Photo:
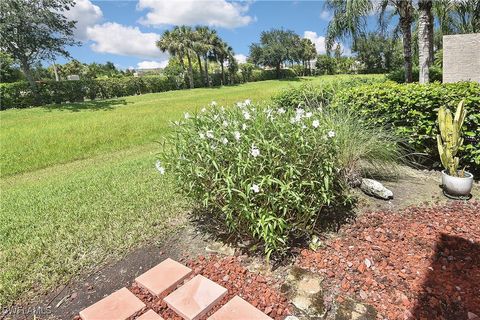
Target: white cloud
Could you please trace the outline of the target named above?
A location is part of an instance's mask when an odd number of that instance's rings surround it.
[[[79,40],[84,41],[88,40],[87,33],[87,28],[93,26],[101,20],[103,16],[102,10],[98,6],[93,4],[90,0],[77,0],[74,6],[69,10],[64,12],[64,15],[70,20],[77,21],[76,25],[76,29],[74,33],[75,38]]]
[[[137,64],[138,69],[148,69],[165,68],[168,64],[168,60],[164,60],[159,62],[157,61],[142,61]]]
[[[180,1],[166,0],[139,0],[137,8],[141,10],[147,9],[149,11],[144,18],[139,21],[143,24],[152,26],[167,25],[180,25],[184,24],[188,25],[203,24],[220,27],[233,28],[247,25],[256,19],[245,14],[249,11],[249,3],[229,2],[225,0],[184,0]]]
[[[320,13],[320,18],[325,21],[329,22],[333,17],[332,13],[330,11],[324,10]]]
[[[155,58],[163,60],[168,59],[168,54],[161,52],[156,46],[156,41],[160,39],[160,35],[155,33],[142,33],[138,27],[126,26],[116,23],[110,22],[87,28],[87,35],[90,40],[94,42],[91,46],[91,49],[96,52],[114,54],[118,55],[133,56],[145,58]]]
[[[246,55],[242,54],[238,54],[234,55],[234,56],[238,63],[246,63],[247,57]]]
[[[313,31],[305,31],[303,37],[312,41],[315,45],[318,54],[323,54],[326,52],[325,45],[325,37],[317,35],[317,33]]]

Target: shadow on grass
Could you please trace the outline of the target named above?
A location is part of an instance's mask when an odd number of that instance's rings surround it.
[[[119,106],[123,106],[133,102],[128,102],[124,99],[110,99],[108,100],[94,100],[82,102],[60,104],[41,106],[45,109],[51,111],[55,110],[66,111],[78,112],[84,110],[91,110],[95,111],[106,110],[111,110]]]
[[[480,296],[479,292],[480,284],[480,244],[460,237],[442,234],[436,245],[435,254],[433,258],[428,272],[422,285],[422,291],[419,296],[417,302],[412,311],[412,315],[417,319],[442,319],[446,320],[467,319],[476,319],[467,313],[470,312],[480,316]]]

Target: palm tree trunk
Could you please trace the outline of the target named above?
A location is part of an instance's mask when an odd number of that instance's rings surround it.
[[[37,85],[33,78],[32,71],[31,73],[30,65],[25,61],[20,61],[20,66],[29,84],[34,97],[34,102],[35,106],[40,104],[40,100],[39,95],[37,89]]]
[[[208,57],[209,56],[205,55],[204,56],[205,65],[204,63],[205,73],[205,85],[209,87],[211,86],[209,78],[208,67]]]
[[[403,37],[404,64],[405,82],[409,83],[413,81],[412,70],[412,61],[411,32],[411,24],[403,18],[401,18],[401,26]]]
[[[190,55],[191,54],[187,53],[188,68],[188,72],[190,88],[194,88],[193,70]]]
[[[204,75],[202,69],[201,58],[199,54],[197,54],[197,58],[199,66],[199,72],[201,76],[202,82],[205,82]]]
[[[224,62],[225,61],[221,60],[221,68],[222,80],[222,84],[220,85],[224,85],[225,83],[225,79],[224,66]]]
[[[419,0],[418,4],[419,8],[418,29],[418,37],[419,59],[419,83],[429,83],[429,68],[431,64],[431,42],[432,37],[430,34],[431,29],[430,25],[432,18],[431,20],[432,13],[431,15],[432,0]]]

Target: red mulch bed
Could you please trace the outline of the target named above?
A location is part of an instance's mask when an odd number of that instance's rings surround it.
[[[240,264],[242,257],[222,257],[213,256],[205,257],[201,256],[197,258],[189,260],[185,263],[194,271],[189,279],[196,275],[200,274],[219,284],[228,289],[228,293],[215,308],[201,319],[205,319],[212,314],[236,295],[238,295],[248,302],[273,318],[277,320],[284,319],[289,313],[287,298],[277,290],[280,284],[263,276],[250,272]],[[151,309],[161,315],[165,319],[180,320],[183,319],[169,309],[163,299],[169,292],[159,297],[155,297],[134,283],[129,289],[136,295]]]
[[[326,247],[317,251],[303,250],[298,258],[297,265],[322,274],[326,277],[322,286],[333,294],[340,293],[338,300],[342,301],[342,296],[350,296],[357,300],[373,305],[379,312],[379,318],[396,319],[469,319],[474,316],[470,312],[480,316],[480,201],[452,202],[438,207],[411,207],[399,212],[373,212],[362,215],[355,223],[343,227],[339,237],[328,241]]]

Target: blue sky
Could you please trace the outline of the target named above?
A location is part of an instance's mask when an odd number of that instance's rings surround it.
[[[74,58],[86,63],[112,61],[120,68],[142,68],[164,66],[169,56],[160,52],[154,44],[163,32],[175,25],[185,24],[194,26],[198,24],[209,25],[217,30],[221,37],[232,46],[240,62],[248,55],[250,43],[258,41],[261,32],[273,28],[291,29],[300,35],[311,39],[315,44],[319,53],[324,52],[324,36],[331,14],[324,10],[324,1],[258,1],[236,2],[225,0],[165,0],[109,1],[77,0],[76,6],[67,13],[68,18],[78,21],[75,36],[84,44],[69,49]],[[349,54],[348,44],[344,45],[344,53]],[[63,63],[65,59],[59,58],[58,62]]]

